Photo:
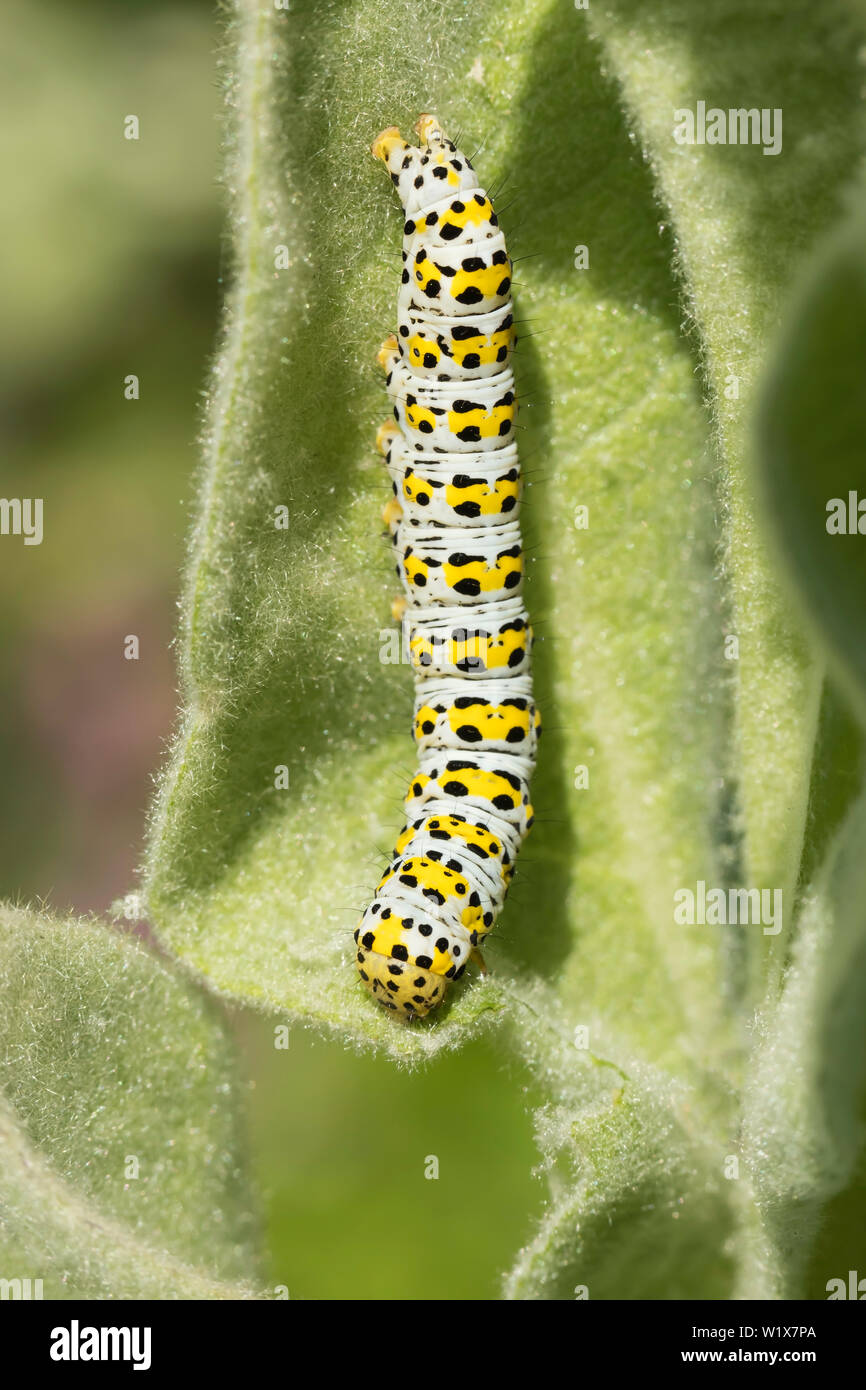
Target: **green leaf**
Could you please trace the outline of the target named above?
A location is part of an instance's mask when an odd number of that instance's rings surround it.
[[[589,14],[654,169],[658,191],[673,221],[677,261],[703,371],[719,457],[728,630],[739,639],[739,658],[733,668],[734,715],[727,773],[736,783],[741,818],[743,879],[749,883],[782,888],[785,903],[793,904],[807,812],[812,750],[820,701],[821,669],[769,562],[755,508],[750,428],[755,390],[782,301],[805,251],[839,212],[841,189],[853,171],[863,139],[857,109],[860,78],[854,56],[864,36],[845,0],[832,0],[818,10],[807,0],[776,0],[744,10],[740,0],[717,0],[702,9],[699,24],[688,0],[648,6],[637,0],[602,0]],[[676,111],[696,108],[699,100],[708,108],[782,110],[780,153],[766,156],[758,146],[677,143],[673,137]],[[778,937],[753,944],[750,975],[756,1000],[778,975],[784,953]]]
[[[683,0],[602,2],[585,14],[549,0],[476,5],[298,1],[288,13],[240,0],[230,21],[228,183],[236,268],[221,347],[210,382],[198,511],[182,604],[183,717],[153,811],[145,874],[148,909],[165,944],[225,995],[284,1011],[411,1062],[502,1022],[551,1098],[538,1129],[554,1192],[549,1215],[506,1286],[511,1297],[572,1297],[575,1284],[622,1297],[625,1277],[664,1241],[658,1294],[722,1297],[741,1287],[768,1298],[793,1285],[795,1255],[766,1225],[791,1184],[756,1171],[763,1107],[748,1100],[749,1151],[740,1151],[744,1076],[756,1097],[767,1072],[765,1041],[790,1028],[794,975],[778,990],[795,934],[795,894],[814,875],[856,789],[826,782],[813,754],[848,738],[822,700],[822,665],[770,565],[751,478],[753,389],[796,264],[831,217],[859,148],[857,29],[841,2],[747,11],[733,0],[706,5],[699,30]],[[361,992],[350,966],[351,932],[400,821],[400,796],[412,768],[409,671],[380,661],[391,584],[389,554],[376,533],[386,484],[371,444],[385,404],[373,357],[395,314],[400,218],[389,184],[367,153],[371,138],[392,121],[407,129],[422,108],[460,129],[488,186],[511,185],[497,198],[518,264],[517,314],[528,322],[519,361],[523,458],[532,472],[525,531],[534,551],[527,601],[543,637],[534,667],[547,730],[533,793],[539,818],[492,949],[493,981],[465,981],[445,1010],[420,1028],[398,1028]],[[784,153],[675,144],[674,111],[696,103],[784,108]],[[677,925],[673,894],[697,883],[782,889],[787,931]],[[801,1190],[818,1200],[842,1181],[825,1145],[811,1169],[799,1140]],[[800,1024],[817,1040],[826,1000],[800,999]],[[746,1020],[760,1003],[763,1034],[752,1058]],[[589,247],[589,269],[575,269],[575,246]],[[728,635],[739,638],[739,660],[725,660]],[[576,507],[589,508],[589,529],[575,526]],[[743,1159],[743,1177],[726,1173],[729,1158]]]
[[[866,472],[863,465],[863,441],[866,436],[866,400],[862,386],[866,369],[866,218],[861,206],[835,234],[818,258],[792,312],[762,402],[761,431],[767,516],[772,519],[793,579],[813,621],[817,637],[827,645],[837,673],[863,719],[866,715],[866,552],[859,529],[858,499],[866,500]]]
[[[88,921],[55,921],[5,905],[0,913],[0,1257],[4,1278],[42,1279],[45,1298],[233,1298],[257,1296],[256,1222],[246,1194],[238,1112],[240,1097],[230,1040],[213,1005],[132,939]]]
[[[521,999],[521,1051],[553,1099],[536,1114],[537,1139],[552,1192],[549,1207],[534,1238],[519,1253],[503,1287],[506,1299],[724,1298],[730,1296],[736,1272],[735,1234],[737,1213],[730,1171],[733,1112],[724,1088],[707,1080],[700,1091],[624,1052],[599,1023],[573,1033],[565,1012],[539,990]]]
[[[740,1297],[797,1297],[810,1237],[816,1230],[822,1203],[844,1187],[854,1168],[863,1138],[859,1115],[866,1070],[866,911],[866,798],[859,799],[834,839],[819,876],[805,896],[797,942],[778,1005],[757,1020],[755,1049],[744,1094],[743,1119],[743,1155],[756,1198],[742,1243]]]
[[[866,1014],[866,916],[863,912],[866,834],[866,803],[855,794],[862,783],[862,728],[856,727],[833,688],[828,688],[816,763],[824,775],[813,780],[812,831],[801,878],[806,887],[793,958],[774,1018],[761,1017],[744,1102],[744,1149],[751,1157],[756,1197],[741,1288],[746,1297],[754,1283],[784,1297],[801,1276],[808,1234],[817,1229],[821,1204],[843,1188],[853,1171],[863,1139],[858,1117],[864,1078],[864,1018]],[[866,360],[866,267],[863,206],[862,201],[823,245],[795,299],[761,399],[760,436],[764,511],[793,585],[861,721],[865,710],[863,653],[866,570],[858,548],[856,498],[853,535],[827,531],[831,499],[839,498],[847,522],[850,494],[860,482],[864,415],[862,381]]]
[[[581,1105],[577,1117],[567,1108],[542,1115],[541,1150],[552,1145],[579,1163],[581,1173],[573,1185],[556,1183],[549,1209],[535,1238],[519,1255],[504,1285],[507,1299],[691,1299],[698,1288],[704,1298],[729,1298],[732,1285],[731,1239],[735,1226],[718,1157],[699,1137],[689,1133],[664,1104],[655,1103],[652,1090],[636,1103],[615,1093],[611,1099],[593,1106]]]
[[[820,872],[804,894],[797,940],[777,998],[756,1017],[747,1074],[739,1101],[707,1077],[699,1090],[619,1052],[600,1022],[587,1037],[570,1038],[566,1020],[540,994],[519,1001],[530,1014],[521,1024],[522,1053],[555,1099],[537,1114],[538,1142],[552,1188],[549,1208],[532,1242],[520,1252],[505,1284],[505,1297],[520,1299],[605,1298],[725,1298],[788,1299],[801,1297],[810,1245],[819,1228],[822,1206],[848,1183],[862,1149],[861,1109],[866,1070],[866,797],[860,797],[833,838]]]
[[[411,769],[409,671],[379,663],[380,631],[388,627],[389,558],[378,531],[385,482],[371,443],[386,400],[372,360],[394,318],[400,219],[391,189],[367,151],[371,139],[389,120],[412,121],[422,100],[486,142],[479,163],[489,184],[519,172],[519,279],[519,314],[544,331],[521,347],[524,453],[533,471],[526,532],[537,549],[529,603],[544,635],[536,670],[548,731],[535,789],[540,822],[494,956],[497,980],[536,970],[583,1009],[591,1002],[640,1035],[653,1058],[700,1059],[727,1034],[719,1003],[728,960],[707,937],[674,938],[669,927],[675,886],[717,871],[718,779],[726,728],[720,595],[714,576],[714,522],[705,426],[688,349],[679,334],[668,238],[659,235],[652,188],[578,14],[568,16],[569,42],[563,45],[560,7],[477,6],[470,16],[445,3],[413,17],[386,67],[379,61],[395,22],[374,3],[294,8],[288,16],[243,6],[234,32],[239,74],[228,90],[239,115],[229,168],[238,267],[223,351],[212,383],[202,498],[185,595],[182,649],[186,714],[153,818],[146,894],[163,940],[226,992],[284,1007],[408,1054],[430,1052],[490,1015],[490,990],[466,989],[446,1017],[407,1037],[369,1007],[348,965],[351,929],[376,876],[375,857],[400,827],[400,796]],[[578,131],[573,158],[563,162],[559,130]],[[591,246],[591,270],[573,268],[575,243]],[[274,529],[274,507],[290,506],[290,531]],[[274,272],[276,246],[288,246],[290,270]],[[278,764],[289,766],[290,791],[274,789]],[[590,530],[575,529],[575,507],[589,506]],[[589,767],[590,790],[574,790],[577,766]]]

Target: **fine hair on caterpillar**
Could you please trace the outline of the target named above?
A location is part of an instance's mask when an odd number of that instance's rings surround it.
[[[495,923],[508,891],[520,847],[534,820],[528,791],[541,727],[530,674],[533,633],[523,602],[524,552],[519,523],[522,483],[515,437],[517,402],[510,360],[517,340],[512,295],[512,265],[490,194],[480,185],[473,167],[431,114],[419,117],[414,145],[391,126],[374,140],[371,153],[384,163],[403,205],[404,221],[396,332],[387,335],[378,354],[391,404],[391,415],[375,437],[393,491],[383,513],[403,591],[391,610],[404,627],[416,689],[412,730],[419,758],[404,800],[406,822],[355,934],[357,972],[374,999],[404,1021],[422,1018],[443,1002],[450,982],[461,978],[470,960],[487,974],[480,946]]]

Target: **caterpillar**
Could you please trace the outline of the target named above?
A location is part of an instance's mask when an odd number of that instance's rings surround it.
[[[408,623],[408,649],[416,685],[413,727],[419,762],[405,799],[406,823],[354,937],[359,978],[377,1001],[406,1020],[423,1017],[443,1002],[450,982],[461,978],[470,959],[487,973],[480,947],[502,908],[522,841],[533,823],[529,787],[541,727],[530,678],[531,627],[522,600],[524,564],[519,522],[521,483],[515,438],[516,401],[510,360],[516,341],[511,289],[511,264],[495,211],[468,158],[458,150],[433,115],[421,115],[415,127],[420,145],[412,146],[391,126],[375,139],[371,153],[385,164],[404,210],[402,269],[396,329],[378,351],[394,416],[378,429],[376,441],[394,493],[383,513],[405,595],[394,604],[394,617]]]

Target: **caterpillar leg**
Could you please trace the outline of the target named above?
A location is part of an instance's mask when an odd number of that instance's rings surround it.
[[[403,511],[399,501],[395,498],[391,498],[385,505],[382,512],[382,520],[386,528],[388,533],[393,535],[403,515]]]
[[[396,439],[401,435],[401,431],[393,419],[388,419],[378,427],[375,442],[377,450],[384,458]]]
[[[471,949],[469,958],[477,965],[482,976],[486,978],[491,975],[483,956],[479,948],[476,946]]]
[[[395,597],[392,601],[391,606],[391,614],[394,621],[401,624],[408,607],[408,601],[404,596],[400,595]]]
[[[398,342],[397,337],[394,333],[390,333],[384,340],[377,354],[376,360],[380,367],[387,372],[391,369],[395,358],[398,354]]]

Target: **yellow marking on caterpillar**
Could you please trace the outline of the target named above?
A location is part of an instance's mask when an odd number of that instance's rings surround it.
[[[491,645],[490,639],[479,634],[475,634],[469,639],[456,640],[450,639],[443,643],[435,643],[430,639],[421,635],[410,638],[409,647],[412,665],[419,668],[426,664],[422,659],[425,655],[433,659],[436,652],[444,647],[448,653],[445,659],[451,666],[471,659],[476,662],[483,658],[486,665],[486,654]]]
[[[375,925],[368,927],[373,936],[373,945],[365,949],[373,950],[390,957],[393,946],[404,944],[407,933],[399,916],[392,914],[386,919],[380,918]]]
[[[520,793],[513,788],[505,776],[482,768],[464,768],[457,772],[445,770],[437,779],[437,784],[444,789],[450,783],[458,783],[466,788],[465,794],[480,798],[492,803],[497,798],[506,798],[513,809],[517,809],[521,803]]]
[[[465,412],[448,411],[448,426],[453,434],[458,435],[468,427],[477,427],[480,438],[498,437],[502,432],[501,426],[504,421],[513,422],[515,414],[515,402],[495,405],[487,412],[480,406]]]
[[[468,661],[481,662],[486,669],[494,669],[509,665],[512,653],[526,651],[528,634],[525,628],[517,630],[510,628],[499,636],[491,636],[481,633],[474,633],[467,639],[449,639],[443,643],[436,643],[422,634],[410,638],[409,647],[411,664],[417,668],[427,664],[421,659],[425,656],[432,658],[444,646],[447,650],[447,663],[455,666]]]
[[[434,946],[432,958],[432,965],[429,967],[434,974],[445,975],[455,964],[449,951],[441,951],[438,946]]]
[[[516,556],[506,555],[497,557],[495,564],[488,567],[483,560],[474,560],[462,565],[457,565],[445,562],[443,566],[443,572],[447,583],[452,588],[461,580],[468,578],[478,580],[481,592],[496,592],[506,587],[506,579],[511,574],[521,574],[523,570],[522,553]]]
[[[434,336],[427,336],[422,332],[415,333],[407,341],[409,358],[413,364],[424,365],[430,370],[441,362],[443,355],[450,354],[456,364],[464,368],[469,357],[477,359],[473,366],[503,362],[513,347],[515,340],[515,331],[512,323],[508,328],[486,335],[481,333],[465,339],[450,337],[450,347],[446,354]],[[431,362],[426,361],[427,356],[433,358]]]
[[[469,844],[482,849],[492,857],[498,857],[503,851],[502,844],[487,828],[453,816],[430,818],[426,823],[430,830],[446,829],[453,835],[463,839]]]
[[[423,731],[423,726],[428,723],[432,726],[436,724],[438,717],[438,712],[429,705],[422,705],[416,712],[414,721],[415,735],[416,739],[422,737]]]
[[[441,273],[429,256],[425,254],[416,257],[414,264],[414,277],[420,288],[426,292],[429,284],[433,281],[441,282]]]
[[[441,229],[444,225],[452,225],[462,230],[471,225],[479,226],[489,221],[493,213],[491,202],[486,198],[479,204],[473,193],[469,193],[462,212],[455,211],[451,206],[440,218],[434,213],[416,220],[416,227],[421,232],[428,227]],[[450,182],[458,182],[456,177]]]
[[[403,557],[403,568],[408,583],[412,586],[418,585],[421,580],[421,587],[425,586],[429,574],[428,565],[414,554],[410,554]]]
[[[433,411],[415,403],[405,405],[405,417],[408,425],[416,431],[421,432],[421,425],[425,423],[430,425],[432,431],[435,427],[436,417]]]
[[[412,825],[407,825],[397,840],[394,853],[398,856],[402,854],[403,849],[415,838],[416,832]]]
[[[469,904],[470,886],[466,878],[442,864],[425,856],[409,857],[387,871],[377,887],[377,893],[391,879],[396,876],[404,881],[407,876],[416,880],[416,887],[423,895],[438,894],[443,900],[453,899],[466,904],[459,914],[460,923],[469,931],[484,929],[483,914],[480,904]]]
[[[512,654],[527,650],[528,638],[531,634],[531,630],[524,629],[518,630],[510,629],[498,637],[488,640],[485,665],[490,669],[509,665]]]
[[[496,859],[503,853],[503,844],[485,827],[479,826],[456,815],[428,817],[417,830],[412,825],[408,825],[401,834],[395,847],[395,853],[399,856],[408,844],[419,834],[435,835],[437,831],[446,836],[462,839],[467,845],[474,846],[483,851],[486,856]],[[448,842],[443,838],[443,844]]]
[[[419,475],[412,473],[404,475],[402,486],[403,493],[408,501],[415,502],[422,496],[427,496],[428,503],[432,497],[435,484]]]
[[[504,263],[469,271],[459,268],[450,282],[450,295],[459,302],[468,289],[477,289],[486,300],[499,294],[503,279],[510,279],[510,263]]]
[[[484,515],[497,515],[503,512],[502,503],[508,498],[513,498],[516,504],[519,496],[519,479],[515,478],[497,478],[492,489],[486,482],[474,483],[467,487],[458,487],[451,483],[447,484],[445,494],[448,505],[455,509],[465,502],[473,502],[478,505],[480,513]]]
[[[424,363],[425,356],[429,355],[434,357],[436,366],[440,362],[442,354],[438,344],[435,339],[426,339],[420,334],[416,334],[408,339],[409,354],[410,360],[414,363],[420,364]]]
[[[455,735],[461,727],[470,724],[481,733],[482,739],[493,740],[505,740],[507,733],[514,729],[520,729],[528,738],[530,722],[529,710],[506,705],[469,707],[468,709],[459,709],[452,705],[447,712],[448,722]]]
[[[516,338],[513,324],[507,329],[490,334],[453,342],[453,355],[456,362],[463,367],[465,360],[469,355],[476,355],[480,364],[488,364],[500,361],[499,352],[504,347],[509,353],[512,349]]]

